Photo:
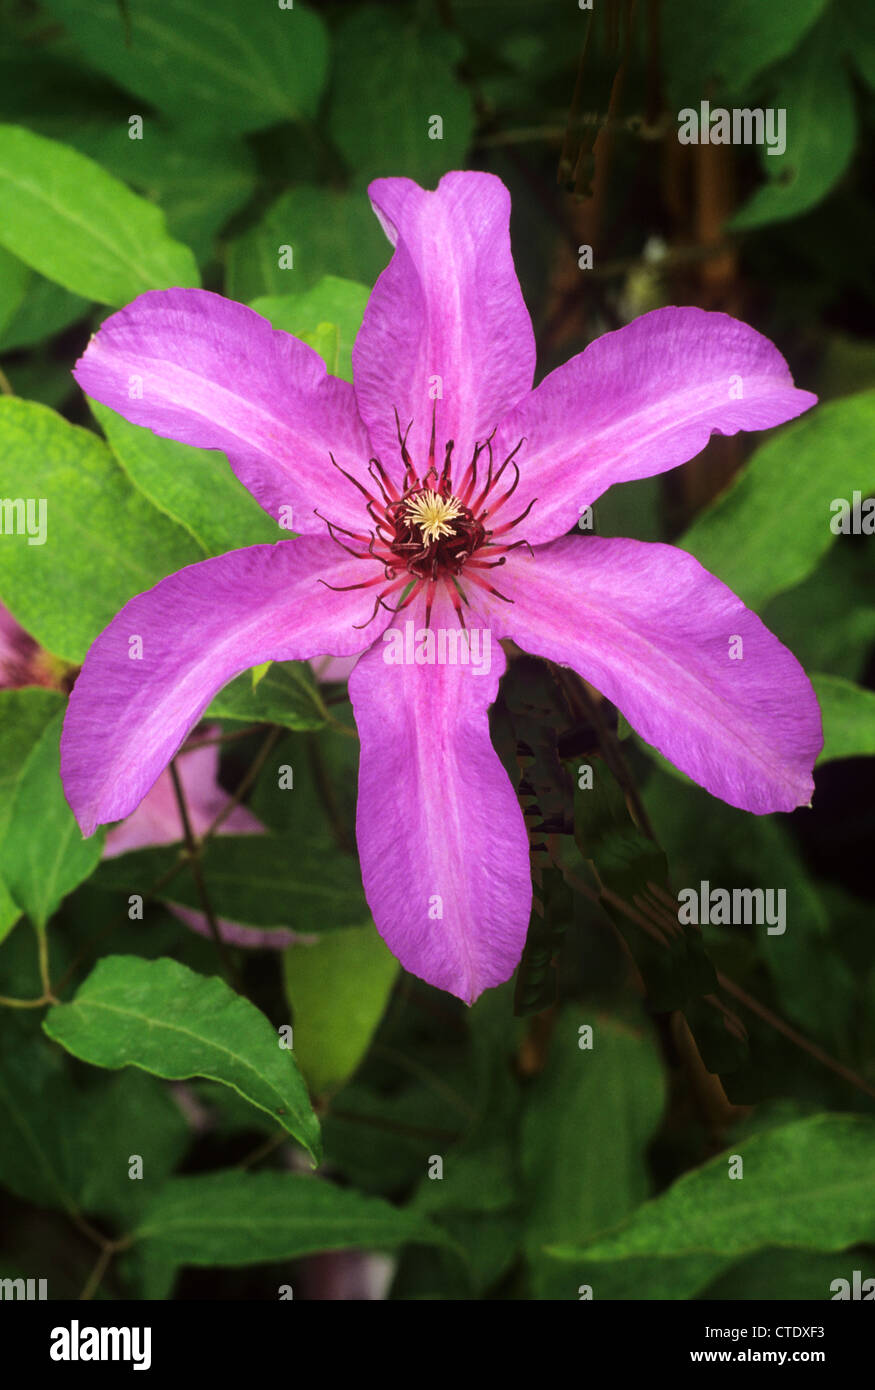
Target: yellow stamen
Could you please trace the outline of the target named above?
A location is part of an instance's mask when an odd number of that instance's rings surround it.
[[[454,529],[450,523],[462,514],[462,506],[454,496],[443,497],[431,490],[426,490],[406,504],[406,518],[421,529],[424,541],[431,543],[454,534]]]

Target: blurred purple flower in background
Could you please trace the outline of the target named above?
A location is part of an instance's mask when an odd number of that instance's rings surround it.
[[[37,643],[20,625],[4,606],[0,603],[0,690],[20,688],[33,685],[62,688],[63,665],[42,650]]]
[[[110,829],[106,836],[104,858],[113,858],[134,850],[179,842],[185,834],[170,771],[164,770],[132,815]],[[177,756],[176,765],[194,836],[203,835],[231,799],[218,782],[219,744],[213,741],[221,731],[218,725],[203,725],[189,748],[184,747]],[[227,944],[252,949],[265,947],[278,949],[313,939],[287,929],[275,928],[261,930],[219,918],[216,923],[221,937]],[[216,830],[217,835],[264,834],[265,830],[260,821],[244,806],[235,806]],[[210,937],[212,932],[205,914],[178,904],[168,903],[169,911],[199,935]]]
[[[106,836],[103,858],[113,858],[134,850],[180,842],[184,833],[170,771],[164,770],[132,815],[112,827]],[[177,756],[177,767],[194,835],[204,834],[231,799],[218,783],[219,745],[214,741],[221,730],[218,725],[203,725],[191,748],[184,747]],[[8,611],[0,604],[0,690],[30,686],[61,687],[64,669],[23,629]],[[282,928],[261,930],[220,919],[217,923],[221,937],[228,944],[254,949],[267,947],[277,949],[310,941],[315,938]],[[264,827],[245,806],[235,806],[217,829],[217,835],[265,834]],[[197,934],[209,937],[212,933],[204,913],[171,903],[168,910]]]

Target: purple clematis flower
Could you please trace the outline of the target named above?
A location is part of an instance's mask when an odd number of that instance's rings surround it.
[[[240,671],[266,661],[360,655],[348,683],[361,740],[357,832],[364,887],[376,925],[406,969],[467,1001],[510,977],[524,945],[531,904],[528,840],[518,801],[490,741],[487,714],[505,664],[501,638],[575,670],[616,705],[639,734],[714,795],[757,814],[808,804],[822,733],[817,700],[798,662],[732,592],[688,554],[668,545],[568,534],[582,511],[612,484],[660,473],[698,454],[712,434],[771,427],[802,413],[817,398],[794,387],[786,362],[767,339],[729,316],[688,308],[659,309],[594,342],[532,390],[536,344],[510,255],[508,190],[488,173],[453,172],[432,193],[401,177],[375,181],[369,195],[395,252],[373,290],[353,352],[354,386],[329,376],[316,352],[245,307],[199,289],[149,292],[107,320],[76,367],[76,379],[88,394],[160,435],[225,452],[234,472],[272,516],[291,506],[298,539],[243,549],[186,568],[131,600],[94,643],[73,691],[61,746],[66,794],[84,832],[128,814],[145,795],[217,691]],[[495,639],[489,662],[474,663],[474,632]],[[142,637],[143,660],[128,659],[132,635]],[[460,658],[462,628],[471,635],[471,661]],[[400,639],[411,621],[416,645]]]

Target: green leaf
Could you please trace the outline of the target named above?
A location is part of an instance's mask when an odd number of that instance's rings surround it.
[[[230,1086],[252,1104],[270,1115],[318,1161],[320,1150],[319,1125],[291,1053],[280,1046],[279,1037],[263,1014],[249,1001],[235,994],[222,979],[202,976],[167,958],[151,961],[132,956],[102,958],[71,1002],[53,1007],[42,1024],[47,1034],[75,1056],[100,1067],[117,1068],[131,1065],[168,1079],[204,1077]]]
[[[796,656],[805,669],[826,671],[853,681],[864,680],[870,649],[875,641],[875,595],[872,584],[871,561],[865,545],[839,544],[832,547],[821,562],[801,584],[776,596],[760,613],[766,625]]]
[[[219,836],[207,841],[202,854],[202,870],[212,904],[218,916],[246,925],[289,928],[304,933],[332,931],[342,927],[359,927],[369,919],[357,861],[353,855],[340,855],[318,826],[313,827],[294,844],[267,835]],[[178,860],[178,850],[164,847],[134,851],[102,864],[96,885],[126,894],[138,892],[144,895]],[[202,905],[191,875],[181,871],[161,893],[163,899],[198,910]]]
[[[4,939],[21,916],[21,909],[15,901],[4,879],[0,877],[0,942]]]
[[[822,401],[868,390],[875,389],[875,343],[859,336],[834,330],[826,332],[816,378],[817,391]]]
[[[814,674],[811,678],[823,714],[825,745],[817,763],[843,758],[875,754],[875,693],[838,676],[826,674]]]
[[[151,1302],[162,1302],[171,1300],[179,1268],[171,1262],[150,1257],[150,1246],[146,1245],[125,1250],[118,1258],[119,1275],[126,1285],[133,1286],[137,1298]]]
[[[401,1269],[392,1282],[390,1295],[393,1301],[418,1299],[471,1301],[480,1298],[489,1298],[498,1282],[517,1265],[521,1240],[519,1214],[513,1211],[478,1211],[471,1212],[445,1212],[440,1217],[441,1227],[462,1253],[463,1259],[452,1258],[450,1251],[436,1250],[406,1252]],[[430,1186],[436,1188],[443,1185],[434,1181]]]
[[[854,93],[842,54],[834,41],[831,14],[809,34],[802,46],[782,68],[770,97],[770,106],[786,112],[786,149],[782,154],[770,153],[765,145],[760,152],[760,161],[768,180],[729,221],[728,226],[734,230],[747,230],[800,215],[821,201],[845,173],[854,152],[856,129]]]
[[[794,0],[793,4],[762,5],[761,0],[698,0],[695,24],[690,24],[690,11],[687,0],[665,0],[661,12],[662,37],[671,103],[699,102],[710,79],[717,79],[720,92],[742,93],[754,76],[767,66],[788,55],[796,46],[826,8],[827,0]]]
[[[130,5],[130,45],[125,39],[126,20],[115,0],[47,0],[48,8],[63,21],[90,64],[177,120],[190,122],[193,118],[226,131],[244,131],[315,114],[327,66],[327,38],[322,20],[299,3],[285,10],[275,5],[242,7],[238,0],[212,0],[206,9],[192,0],[151,0],[148,5]]]
[[[249,229],[229,247],[226,291],[230,298],[249,303],[261,296],[284,296],[314,287],[321,278],[330,274],[371,285],[390,259],[391,249],[364,193],[350,194],[323,187],[300,184],[274,202],[257,225]],[[293,267],[281,268],[280,263],[282,247],[292,248]]]
[[[223,452],[198,449],[157,435],[150,430],[133,424],[95,400],[88,402],[125,474],[156,508],[186,530],[205,555],[217,555],[253,544],[270,543],[286,536],[232,473]]]
[[[665,1083],[658,1055],[651,1038],[607,1017],[575,1008],[564,1011],[552,1039],[547,1067],[532,1087],[522,1124],[521,1153],[528,1194],[526,1242],[536,1290],[541,1290],[544,1273],[541,1257],[544,1248],[561,1240],[578,1244],[618,1223],[646,1197],[650,1189],[645,1149],[660,1119],[665,1100]],[[592,1050],[581,1049],[579,1027],[588,1024],[594,1029]]]
[[[74,1183],[68,1170],[66,1145],[59,1143],[59,1134],[68,1129],[67,1118],[75,1100],[61,1060],[36,1033],[23,1033],[16,1025],[17,1021],[5,1011],[0,1023],[4,1066],[0,1070],[0,1183],[11,1192],[40,1206],[72,1212],[76,1209]]]
[[[52,718],[64,705],[64,696],[58,691],[33,686],[19,689],[0,690],[0,843],[4,838],[11,814],[12,804],[20,775],[28,757]]]
[[[29,273],[30,277],[23,299],[0,333],[0,352],[5,353],[39,344],[61,332],[86,316],[92,308],[91,301],[70,293],[44,277]],[[69,374],[69,365],[65,363],[65,369]],[[74,379],[70,376],[71,388]]]
[[[594,533],[606,537],[632,538],[644,541],[662,541],[663,533],[660,517],[660,477],[651,477],[613,485],[596,500],[593,511]]]
[[[10,322],[22,304],[31,276],[31,271],[21,260],[0,248],[0,342]]]
[[[749,1303],[776,1300],[784,1301],[811,1300],[823,1301],[833,1293],[831,1286],[836,1278],[853,1279],[853,1270],[862,1266],[863,1279],[875,1275],[875,1266],[870,1252],[855,1252],[839,1263],[834,1254],[805,1253],[794,1248],[759,1251],[737,1262],[707,1288],[702,1297],[710,1300],[744,1300]]]
[[[336,1109],[329,1108],[324,1119],[326,1162],[354,1186],[388,1195],[410,1190],[423,1179],[429,1153],[445,1153],[445,1148],[433,1148],[432,1133],[443,1143],[452,1143],[472,1120],[463,1098],[468,1078],[458,1064],[450,1071],[442,1065],[439,1076],[422,1063],[420,1050],[413,1042],[400,1056],[389,1085],[368,1084],[361,1075],[344,1087]],[[415,1081],[403,1076],[412,1061]]]
[[[306,340],[324,324],[335,325],[338,331],[333,361],[326,358],[326,365],[330,373],[352,382],[351,350],[362,320],[370,292],[367,286],[327,274],[313,288],[298,294],[266,296],[253,300],[251,307],[270,320],[274,327]]]
[[[700,1294],[729,1264],[727,1257],[711,1255],[696,1255],[677,1258],[634,1258],[612,1261],[588,1261],[576,1250],[553,1248],[542,1256],[542,1297],[557,1300],[579,1300],[581,1287],[589,1286],[594,1300],[654,1301],[689,1300]]]
[[[465,1265],[454,1270],[442,1252],[416,1252],[417,1275],[407,1258],[393,1286],[393,1298],[489,1296],[487,1291],[518,1261],[523,1242],[523,1212],[519,1155],[520,1088],[511,1073],[510,1059],[523,1036],[516,1025],[508,1029],[512,987],[508,984],[483,996],[467,1016],[471,1044],[459,1077],[465,1095],[449,1095],[454,1102],[453,1126],[463,1109],[470,1106],[471,1122],[445,1155],[442,1179],[436,1182],[418,1165],[419,1184],[410,1205],[439,1223],[465,1255]],[[404,1016],[403,994],[399,994],[393,1015],[395,1027]],[[441,1081],[452,1080],[442,1066]],[[343,1092],[344,1108],[352,1091]]]
[[[184,1154],[190,1138],[189,1124],[166,1084],[145,1073],[136,1071],[101,1079],[101,1084],[78,1096],[68,1081],[65,1088],[68,1095],[72,1091],[75,1103],[69,1135],[56,1136],[63,1141],[78,1204],[84,1210],[113,1217],[126,1228],[132,1225],[148,1202],[158,1194]],[[142,1159],[142,1176],[130,1177],[133,1158]]]
[[[195,286],[201,283],[191,250],[168,237],[162,212],[76,150],[17,126],[2,125],[0,129],[0,188],[4,195],[4,214],[0,227],[0,243],[29,266],[76,294],[113,306],[123,305],[145,291],[176,286]]]
[[[172,1179],[149,1209],[135,1234],[135,1240],[148,1242],[155,1255],[181,1264],[239,1266],[285,1260],[317,1252],[355,1248],[370,1250],[393,1249],[411,1242],[442,1243],[446,1238],[423,1218],[378,1198],[336,1186],[320,1178],[274,1172],[249,1173],[237,1170]]]
[[[59,37],[57,27],[53,33],[43,7],[38,16],[32,11],[32,21],[16,25],[14,16],[8,15],[17,32],[13,35],[5,24],[4,40],[0,46],[0,120],[16,121],[22,111],[27,110],[34,128],[47,135],[58,136],[73,124],[92,119],[101,111],[126,123],[131,107],[126,95],[74,61],[67,42]]]
[[[11,383],[13,393],[22,398],[45,405],[52,409],[61,411],[77,393],[76,383],[69,369],[69,363],[59,360],[52,352],[49,344],[20,358],[6,368],[7,378],[10,370],[14,379]]]
[[[857,0],[839,0],[835,8],[843,26],[845,34],[845,52],[870,88],[875,88],[875,14],[870,7],[860,5]]]
[[[322,322],[315,329],[300,333],[300,338],[317,353],[324,361],[329,372],[336,375],[336,369],[339,357],[339,344],[340,340],[338,326],[327,322]]]
[[[305,662],[272,663],[267,673],[254,686],[250,672],[242,673],[217,694],[204,717],[223,719],[246,723],[275,723],[296,731],[319,729],[325,724],[326,712],[310,669]]]
[[[358,185],[364,187],[374,178],[389,173],[407,176],[427,186],[435,185],[445,171],[464,167],[474,125],[471,92],[454,76],[464,48],[455,35],[431,22],[424,26],[393,9],[376,5],[364,5],[342,22],[336,34],[332,94],[328,115],[329,132],[343,154]],[[440,137],[430,136],[430,124],[436,116],[443,122]],[[362,53],[369,53],[368,62],[362,62]]]
[[[0,1079],[0,1184],[38,1206],[92,1212],[131,1226],[145,1204],[157,1195],[185,1151],[189,1135],[187,1122],[164,1084],[141,1072],[100,1078],[99,1083],[82,1090],[70,1074],[70,1063],[37,1031],[23,1035],[13,1030],[5,1018],[0,1025],[4,1062]],[[142,1177],[130,1177],[131,1159],[135,1155],[142,1159]]]
[[[54,716],[33,748],[20,772],[3,845],[4,874],[12,897],[41,930],[64,897],[89,876],[100,859],[104,839],[102,829],[88,839],[84,839],[64,796],[59,770],[59,743],[63,719],[63,711]]]
[[[476,1124],[474,1129],[452,1148],[442,1179],[436,1182],[426,1176],[422,1181],[414,1199],[417,1209],[433,1216],[487,1214],[503,1212],[519,1205],[517,1159],[514,1136],[481,1125],[479,1132]],[[517,1116],[513,1114],[511,1123],[515,1126]]]
[[[849,1044],[855,984],[848,965],[837,945],[834,919],[793,840],[777,818],[747,816],[733,808],[720,807],[713,821],[715,827],[723,822],[722,841],[734,859],[735,872],[721,877],[720,884],[778,884],[786,889],[787,913],[785,934],[758,933],[758,949],[774,980],[780,1011],[830,1048],[846,1054]]]
[[[700,1168],[683,1175],[663,1194],[642,1206],[621,1230],[576,1252],[594,1261],[658,1254],[664,1256],[711,1253],[738,1256],[769,1245],[832,1252],[875,1239],[875,1186],[871,1180],[875,1155],[875,1120],[869,1117],[829,1113],[812,1116],[741,1141]],[[743,1178],[729,1179],[729,1160],[735,1152],[743,1157]]]
[[[189,123],[174,129],[148,116],[143,121],[142,139],[131,139],[127,121],[116,120],[109,124],[73,126],[66,138],[73,145],[163,209],[170,234],[192,248],[200,262],[212,256],[214,237],[232,215],[248,202],[255,188],[256,178],[253,156],[243,140],[230,137],[224,129],[220,133],[192,129]]]
[[[842,498],[850,500],[854,489],[861,490],[864,496],[875,491],[875,458],[871,446],[875,422],[875,390],[819,405],[762,444],[741,474],[707,511],[697,518],[678,543],[754,608],[806,577],[833,542],[831,500]],[[780,518],[781,544],[775,544],[775,519]]]
[[[326,934],[318,943],[296,945],[284,951],[284,972],[286,991],[293,1012],[295,1051],[302,1071],[314,1095],[338,1089],[353,1073],[364,1056],[383,1013],[399,967],[374,927],[357,927]]]
[[[123,474],[106,445],[90,431],[71,425],[45,406],[8,397],[0,398],[0,448],[3,458],[3,491],[11,498],[45,500],[46,544],[31,545],[25,535],[4,538],[0,547],[0,595],[22,625],[47,650],[69,662],[81,662],[93,640],[129,598],[150,588],[166,575],[202,558],[201,550],[187,533],[154,510]]]

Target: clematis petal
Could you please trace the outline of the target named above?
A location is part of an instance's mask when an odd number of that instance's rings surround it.
[[[224,450],[234,473],[269,513],[298,533],[325,533],[316,511],[349,528],[360,528],[364,503],[360,493],[331,465],[330,452],[340,466],[364,482],[370,450],[350,384],[328,375],[320,355],[292,335],[272,329],[268,321],[251,309],[210,292],[191,288],[147,292],[105,321],[73,371],[83,391],[133,422],[159,434],[200,448]],[[291,520],[280,512],[281,507],[292,508]]]
[[[637,732],[691,778],[730,804],[758,814],[791,810],[810,801],[813,789],[812,768],[823,743],[820,713],[813,689],[797,660],[732,591],[685,552],[673,546],[622,539],[570,537],[536,549],[534,560],[518,551],[501,571],[501,591],[513,603],[496,605],[492,625],[529,652],[572,668],[614,703]]]
[[[98,824],[123,818],[139,804],[218,690],[241,671],[269,660],[307,659],[317,654],[349,655],[374,642],[389,616],[381,611],[371,624],[358,630],[352,625],[368,623],[374,605],[374,588],[336,592],[319,581],[339,587],[382,575],[378,567],[347,557],[329,540],[308,537],[272,545],[261,545],[229,553],[180,570],[128,603],[93,643],[70,697],[61,743],[61,773],[66,796],[86,836]]]
[[[478,676],[471,665],[388,664],[385,637],[359,660],[349,679],[349,690],[361,739],[357,819],[357,837],[365,892],[377,927],[387,944],[408,971],[470,1003],[486,988],[507,980],[517,965],[525,940],[532,903],[527,832],[516,796],[490,741],[487,712],[506,662],[498,642],[491,643],[490,668]],[[453,613],[440,612],[440,600],[432,615],[432,630],[456,628]],[[425,628],[421,602],[404,611],[418,629]]]
[[[408,444],[414,463],[425,468],[434,407],[439,465],[448,439],[455,440],[454,459],[466,465],[474,443],[490,434],[503,415],[531,389],[535,362],[534,335],[514,269],[509,236],[510,197],[502,182],[492,174],[454,171],[443,177],[436,191],[427,191],[405,178],[375,180],[368,189],[376,212],[396,249],[392,259],[373,290],[353,352],[354,381],[359,408],[375,450],[387,468],[399,458],[394,408],[404,428],[412,420]]]
[[[751,327],[723,313],[675,307],[654,310],[617,331],[605,334],[552,373],[500,423],[494,444],[496,457],[504,458],[522,438],[524,442],[517,459],[523,476],[517,493],[520,510],[538,498],[524,528],[530,544],[540,544],[564,534],[577,522],[580,512],[613,484],[658,474],[691,459],[704,448],[713,432],[730,435],[740,430],[762,430],[793,418],[816,404],[817,396],[794,387],[787,363],[772,343]]]

